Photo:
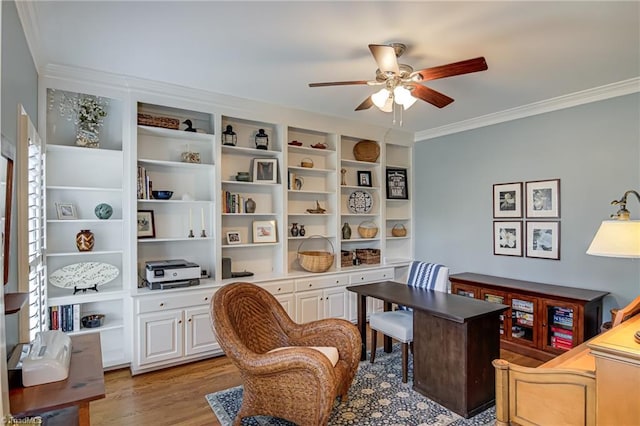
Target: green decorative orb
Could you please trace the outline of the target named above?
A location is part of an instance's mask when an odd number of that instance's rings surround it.
[[[101,203],[96,206],[94,211],[96,216],[100,219],[109,219],[113,213],[113,209],[109,204],[105,203]]]

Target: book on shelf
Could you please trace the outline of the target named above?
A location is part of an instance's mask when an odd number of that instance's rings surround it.
[[[152,189],[152,183],[150,178],[144,166],[137,165],[137,199],[151,199]]]
[[[517,299],[512,299],[512,308],[516,310],[532,313],[534,312],[534,306],[533,302],[525,301]]]
[[[68,305],[49,306],[49,326],[50,330],[60,330],[64,332],[78,331],[81,327],[80,322],[80,304],[72,304]]]
[[[572,341],[568,341],[555,336],[551,336],[551,345],[552,347],[561,349],[568,350],[573,348],[573,343]]]
[[[502,304],[504,301],[504,297],[496,295],[486,294],[485,297],[485,301],[487,301],[493,303],[497,303]]]

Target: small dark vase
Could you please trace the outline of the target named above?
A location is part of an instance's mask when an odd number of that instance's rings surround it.
[[[293,237],[297,237],[299,234],[298,224],[297,223],[293,223],[290,230],[292,238]]]
[[[351,238],[352,231],[348,223],[349,222],[345,222],[342,228],[342,238],[346,240]]]
[[[248,198],[245,202],[245,209],[246,213],[254,213],[256,209],[256,203],[252,198]]]
[[[79,251],[92,251],[95,242],[94,238],[94,234],[89,230],[81,230],[76,236],[76,244]]]
[[[303,237],[304,235],[305,237],[306,231],[304,227],[304,225],[301,224],[300,227],[299,232],[299,236]]]

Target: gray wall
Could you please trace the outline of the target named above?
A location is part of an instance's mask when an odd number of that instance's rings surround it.
[[[473,272],[539,282],[608,291],[612,294],[605,299],[605,320],[609,320],[608,309],[625,305],[640,294],[640,260],[590,256],[585,253],[601,222],[617,210],[610,202],[621,197],[629,188],[640,192],[640,94],[633,94],[420,142],[414,148],[415,174],[414,219],[416,258],[440,262],[451,267],[452,273]],[[493,231],[492,186],[497,183],[520,182],[556,178],[561,179],[560,260],[493,255]],[[640,202],[630,196],[628,206],[633,219],[640,219]]]
[[[2,1],[1,48],[2,57],[0,74],[1,80],[1,121],[2,143],[11,143],[15,145],[17,137],[17,117],[18,105],[22,104],[34,123],[37,123],[37,91],[38,75],[31,55],[29,50],[14,1]],[[14,204],[12,215],[11,244],[9,274],[9,282],[4,291],[17,291],[16,257],[16,209]],[[7,346],[9,350],[18,340],[18,315],[14,314],[6,317]]]

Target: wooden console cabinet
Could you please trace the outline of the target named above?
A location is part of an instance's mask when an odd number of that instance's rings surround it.
[[[571,349],[599,333],[602,320],[602,299],[608,292],[539,283],[472,273],[450,274],[451,293],[507,305],[511,307],[501,319],[500,329],[501,347],[516,352],[541,360],[547,361]]]

